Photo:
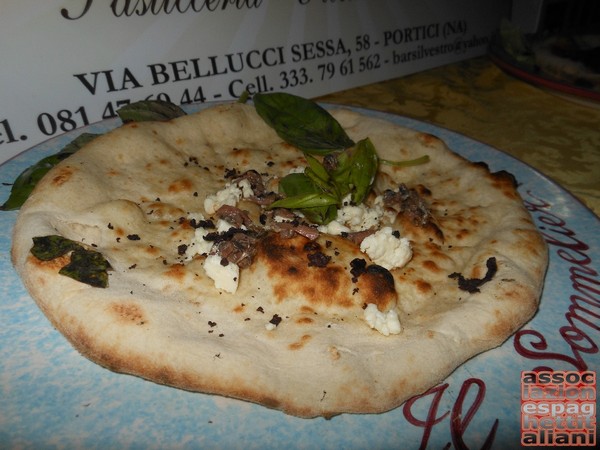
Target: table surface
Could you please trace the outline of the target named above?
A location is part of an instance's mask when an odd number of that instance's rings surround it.
[[[522,81],[507,74],[497,67],[488,57],[484,56],[436,68],[415,74],[319,97],[318,101],[362,107],[410,117],[458,132],[505,152],[528,164],[566,189],[596,214],[600,216],[600,105],[574,98],[569,98]]]

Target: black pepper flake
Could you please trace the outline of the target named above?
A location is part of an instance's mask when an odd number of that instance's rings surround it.
[[[312,241],[310,241],[303,246],[304,250],[308,252],[315,252],[320,250],[321,248],[320,244],[316,242]]]
[[[476,293],[480,292],[479,287],[489,281],[493,278],[497,271],[497,263],[495,257],[489,257],[486,262],[487,271],[485,276],[481,279],[473,278],[465,278],[462,274],[455,272],[449,275],[449,278],[456,279],[458,280],[458,285],[459,289],[466,291],[470,293]]]
[[[267,163],[266,163],[268,167],[271,167],[275,165],[275,162],[273,161],[267,161]]]
[[[217,323],[212,321],[208,321],[208,324],[211,328],[216,326],[217,324]]]
[[[239,174],[240,173],[236,170],[238,169],[227,169],[226,167],[224,178],[234,178],[238,176]]]
[[[264,313],[264,310],[262,306],[259,306],[256,311],[261,312],[259,313]]]
[[[320,251],[315,253],[311,253],[307,255],[308,261],[309,259],[308,266],[311,267],[317,267],[322,268],[327,266],[331,259],[331,256],[326,255]]]
[[[108,229],[112,230],[114,229],[114,225],[113,227],[112,223],[108,223],[107,228],[108,226]]]
[[[187,251],[188,245],[184,244],[178,246],[178,255],[182,256],[185,255],[186,251]]]
[[[132,241],[136,241],[141,240],[140,236],[137,234],[129,234],[128,236],[127,234],[127,239],[131,240]]]
[[[277,326],[281,323],[282,319],[279,315],[276,314],[275,313],[269,322],[270,323],[276,326]]]
[[[392,233],[392,235],[398,239],[400,239],[401,235],[400,237],[400,232],[398,230],[394,230]]]
[[[130,266],[129,265],[128,269],[135,269],[137,266],[137,264],[134,264]]]
[[[201,220],[191,219],[189,223],[192,228],[201,228],[212,229],[217,228],[212,220]]]
[[[354,276],[353,280],[355,283],[357,279],[361,274],[365,273],[367,266],[366,260],[361,258],[354,258],[350,263],[351,268],[350,273]]]

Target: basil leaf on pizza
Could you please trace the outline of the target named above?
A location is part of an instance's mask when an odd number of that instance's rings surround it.
[[[33,190],[38,181],[45,176],[48,171],[57,164],[78,150],[97,136],[96,134],[88,133],[82,133],[57,153],[44,158],[26,169],[17,177],[13,184],[10,195],[6,202],[0,208],[0,210],[12,210],[19,209]]]
[[[547,249],[517,191],[514,180],[504,172],[492,173],[485,165],[463,159],[436,137],[349,109],[326,109],[295,97],[261,94],[250,104],[231,102],[165,121],[144,120],[123,125],[95,139],[49,169],[20,208],[13,234],[12,259],[26,287],[52,324],[86,357],[106,368],[186,390],[241,399],[301,417],[328,417],[343,413],[377,413],[387,411],[434,386],[470,357],[500,345],[536,312],[547,265]]]
[[[258,114],[272,127],[282,139],[307,153],[324,154],[332,150],[341,150],[355,145],[340,125],[326,110],[317,104],[301,97],[285,93],[271,93],[267,94],[257,94],[252,97]]]
[[[161,100],[143,100],[126,105],[117,110],[117,114],[124,123],[132,122],[153,121],[163,121],[172,119],[186,115],[185,111],[173,103]]]
[[[70,253],[70,260],[59,269],[58,273],[94,287],[106,288],[108,285],[108,272],[110,265],[101,254],[93,250],[87,249],[76,242],[65,238],[59,235],[50,235],[33,237],[33,245],[31,249],[31,254],[41,261],[52,261]]]

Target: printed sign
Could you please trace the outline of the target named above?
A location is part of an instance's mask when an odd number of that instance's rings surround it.
[[[596,374],[592,371],[581,372],[571,371],[523,371],[521,378],[522,387],[521,404],[521,444],[525,446],[596,446]]]
[[[90,0],[10,0],[2,3],[0,18],[0,106],[0,163],[23,150],[51,137],[115,115],[119,107],[133,101],[145,99],[165,99],[177,104],[199,103],[235,99],[245,92],[287,91],[311,97],[391,78],[485,53],[490,35],[500,22],[508,2],[504,0],[407,1],[397,0],[117,0],[108,1]]]

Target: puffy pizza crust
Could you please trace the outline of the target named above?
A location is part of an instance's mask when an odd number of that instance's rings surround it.
[[[254,402],[301,417],[330,416],[341,413],[375,413],[387,411],[436,384],[472,356],[501,344],[536,312],[547,263],[547,249],[523,205],[510,176],[490,173],[486,166],[466,161],[435,137],[348,110],[332,111],[354,141],[369,136],[382,158],[398,160],[430,155],[430,163],[405,169],[382,165],[375,189],[379,192],[403,183],[420,191],[436,219],[435,229],[416,227],[400,216],[395,225],[412,241],[413,257],[407,267],[392,270],[394,288],[376,276],[353,281],[349,264],[354,257],[367,258],[345,238],[321,235],[316,243],[333,258],[326,268],[307,266],[306,237],[283,239],[272,234],[260,243],[254,265],[242,270],[236,294],[218,291],[202,269],[202,257],[184,259],[177,248],[192,241],[194,230],[184,218],[203,212],[203,199],[224,187],[226,169],[249,170],[282,176],[304,161],[300,152],[282,142],[247,104],[220,105],[168,122],[145,122],[125,125],[98,138],[56,167],[42,180],[20,212],[14,231],[13,262],[27,289],[55,327],[85,356],[108,369],[188,390],[223,395]],[[30,254],[33,237],[56,233],[90,246],[103,254],[112,265],[108,289],[93,288],[57,274],[62,261],[40,262]],[[386,337],[368,327],[363,318],[364,303],[376,303],[381,311],[394,307],[402,322],[403,333]],[[467,278],[483,278],[489,257],[496,257],[498,272],[475,293],[463,292],[449,275],[456,272]],[[280,320],[275,327],[266,327],[273,318]]]

